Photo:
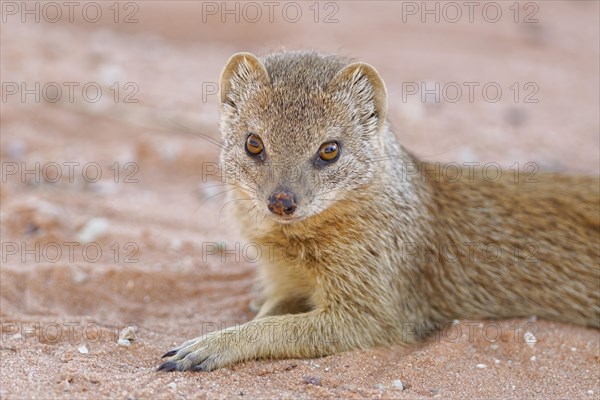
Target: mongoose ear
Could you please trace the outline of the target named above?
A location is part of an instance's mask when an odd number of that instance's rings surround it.
[[[385,85],[378,72],[369,64],[357,62],[346,66],[337,73],[328,85],[327,90],[333,95],[336,100],[343,101],[349,101],[360,113],[361,121],[367,123],[376,119],[378,129],[385,121],[387,110],[387,94]]]
[[[235,102],[238,96],[235,95],[243,91],[247,93],[249,85],[258,84],[265,84],[269,82],[268,72],[262,63],[252,53],[236,53],[230,58],[221,74],[220,82],[221,94],[221,103],[224,104],[226,103],[235,108]]]

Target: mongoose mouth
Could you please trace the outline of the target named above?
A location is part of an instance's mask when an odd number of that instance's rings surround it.
[[[277,222],[283,224],[289,224],[300,221],[304,218],[296,216],[293,217],[289,216],[288,216],[272,216],[273,219]]]

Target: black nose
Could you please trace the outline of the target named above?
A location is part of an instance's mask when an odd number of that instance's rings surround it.
[[[269,197],[268,208],[271,212],[280,216],[293,214],[297,207],[295,195],[293,193],[285,192],[279,192],[274,194]]]

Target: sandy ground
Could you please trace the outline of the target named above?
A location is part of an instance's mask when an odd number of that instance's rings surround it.
[[[239,2],[239,23],[230,15],[223,24],[218,4],[167,2],[120,3],[117,17],[109,2],[102,3],[103,17],[94,24],[76,8],[70,23],[66,7],[59,22],[47,22],[57,15],[40,5],[40,23],[29,14],[23,22],[19,3],[3,2],[1,38],[2,108],[1,121],[2,186],[0,191],[2,248],[1,287],[0,398],[322,398],[598,398],[600,391],[600,335],[597,330],[532,319],[501,321],[465,321],[417,346],[350,352],[313,360],[255,361],[208,373],[156,373],[160,355],[174,346],[211,329],[243,323],[254,316],[249,309],[256,260],[242,251],[247,244],[227,218],[228,210],[216,180],[202,173],[217,160],[218,147],[202,136],[217,138],[218,107],[214,87],[226,59],[236,51],[264,52],[281,48],[309,48],[352,56],[377,66],[389,88],[390,119],[400,140],[422,158],[444,162],[495,162],[504,167],[532,162],[544,169],[591,174],[599,174],[599,2],[551,1],[521,7],[517,24],[510,2],[499,2],[503,16],[496,24],[484,20],[479,7],[471,24],[466,8],[457,24],[446,21],[455,14],[442,14],[439,23],[410,13],[401,2],[339,2],[319,5],[318,23],[310,3],[297,3],[303,13],[298,23],[276,11],[270,23],[266,7],[259,21]],[[431,87],[448,85],[439,102],[407,91],[425,82]],[[136,340],[126,347],[118,344],[119,332],[128,325],[136,328]],[[502,98],[493,103],[480,89],[491,83],[502,89]],[[467,82],[479,84],[469,100]],[[218,244],[233,253],[209,252]],[[465,91],[454,103],[456,84]],[[523,23],[524,18],[538,18],[538,23]],[[103,90],[96,102],[94,88]]]

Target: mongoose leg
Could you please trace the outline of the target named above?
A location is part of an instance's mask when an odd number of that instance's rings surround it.
[[[262,358],[306,358],[322,356],[349,349],[353,330],[344,326],[347,321],[337,320],[333,314],[319,310],[315,310],[303,314],[276,316],[266,316],[239,326],[229,328],[187,341],[181,348],[165,353],[171,358],[158,368],[167,371],[180,370],[209,371],[239,362]]]

